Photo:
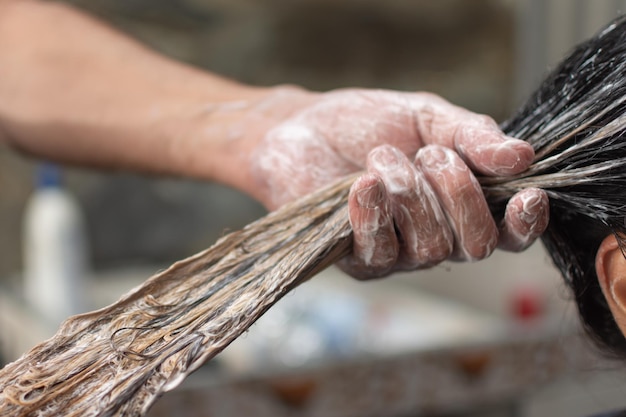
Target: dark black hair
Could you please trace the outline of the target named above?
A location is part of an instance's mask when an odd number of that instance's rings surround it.
[[[626,339],[616,324],[598,283],[595,267],[595,255],[600,244],[607,235],[615,234],[624,252],[626,245],[626,17],[620,17],[592,38],[576,47],[546,79],[526,103],[508,120],[501,126],[506,133],[528,141],[535,149],[536,159],[528,171],[520,176],[483,181],[488,198],[495,212],[503,213],[505,200],[515,192],[527,187],[543,188],[550,197],[550,222],[542,240],[555,264],[572,290],[585,328],[592,337],[612,353],[626,358]]]

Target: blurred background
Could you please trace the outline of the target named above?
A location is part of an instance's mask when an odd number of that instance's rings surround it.
[[[520,256],[498,253],[485,262],[469,265],[444,264],[429,271],[402,275],[383,281],[358,285],[332,270],[279,305],[251,332],[179,391],[166,395],[151,415],[228,416],[245,415],[270,416],[577,416],[626,406],[626,373],[620,364],[598,359],[581,339],[567,291],[539,244]],[[250,84],[267,85],[291,82],[317,91],[350,86],[432,91],[459,105],[503,121],[572,46],[596,31],[626,9],[625,0],[385,0],[72,0],[72,4],[94,14],[164,54]],[[63,169],[64,187],[75,199],[85,220],[89,264],[85,287],[86,308],[102,307],[167,264],[206,248],[226,231],[238,228],[265,213],[262,207],[247,197],[215,184]],[[37,163],[0,147],[0,283],[3,289],[0,301],[0,355],[6,362],[51,333],[58,323],[45,323],[30,306],[21,303],[25,209],[34,191]]]

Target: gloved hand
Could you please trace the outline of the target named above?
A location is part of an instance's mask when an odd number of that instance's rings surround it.
[[[491,118],[462,109],[433,94],[351,89],[318,94],[292,91],[292,106],[283,120],[267,131],[252,157],[253,175],[259,182],[261,200],[270,208],[275,208],[352,172],[367,170],[352,186],[349,198],[350,221],[354,232],[353,254],[339,263],[343,270],[358,278],[381,277],[394,271],[427,268],[447,259],[478,260],[489,256],[496,247],[514,251],[524,250],[546,229],[549,214],[547,194],[537,189],[527,189],[517,194],[509,201],[503,223],[497,228],[473,171],[482,175],[511,175],[525,170],[533,160],[534,152],[526,142],[505,136]]]

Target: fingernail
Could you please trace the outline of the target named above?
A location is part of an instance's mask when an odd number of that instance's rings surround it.
[[[536,209],[537,205],[539,205],[541,201],[541,197],[535,194],[522,199],[522,209],[520,215],[520,219],[527,224],[531,224],[535,222],[541,213],[541,209],[539,212]]]
[[[509,175],[518,173],[527,168],[533,160],[534,153],[529,145],[522,141],[508,137],[506,141],[496,144],[490,145],[493,151],[492,157],[492,161],[494,169],[494,173],[501,175]]]
[[[420,150],[420,159],[423,165],[427,168],[433,170],[440,170],[445,168],[450,165],[450,160],[444,148],[437,146],[428,146]]]
[[[539,191],[533,193],[522,199],[521,213],[519,215],[520,220],[526,223],[531,229],[544,228],[547,222],[547,218],[549,207],[546,195]]]
[[[374,164],[379,165],[388,169],[392,168],[400,163],[400,155],[397,154],[395,149],[389,146],[380,146],[372,151],[371,159]]]
[[[373,185],[365,188],[359,189],[356,193],[356,198],[358,203],[361,207],[370,209],[378,207],[382,201],[384,197],[383,188],[379,182]]]
[[[499,144],[491,145],[494,150],[492,158],[494,166],[494,171],[499,174],[504,174],[508,173],[519,165],[521,161],[519,153],[512,142],[507,141]]]

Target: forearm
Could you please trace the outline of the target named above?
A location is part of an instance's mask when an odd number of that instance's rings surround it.
[[[223,166],[230,156],[224,151],[229,149],[235,158],[236,153],[226,135],[246,117],[252,103],[263,100],[272,90],[244,86],[162,57],[114,30],[68,7],[58,4],[29,1],[0,0],[0,133],[10,145],[28,154],[78,165],[221,180],[229,175]]]

